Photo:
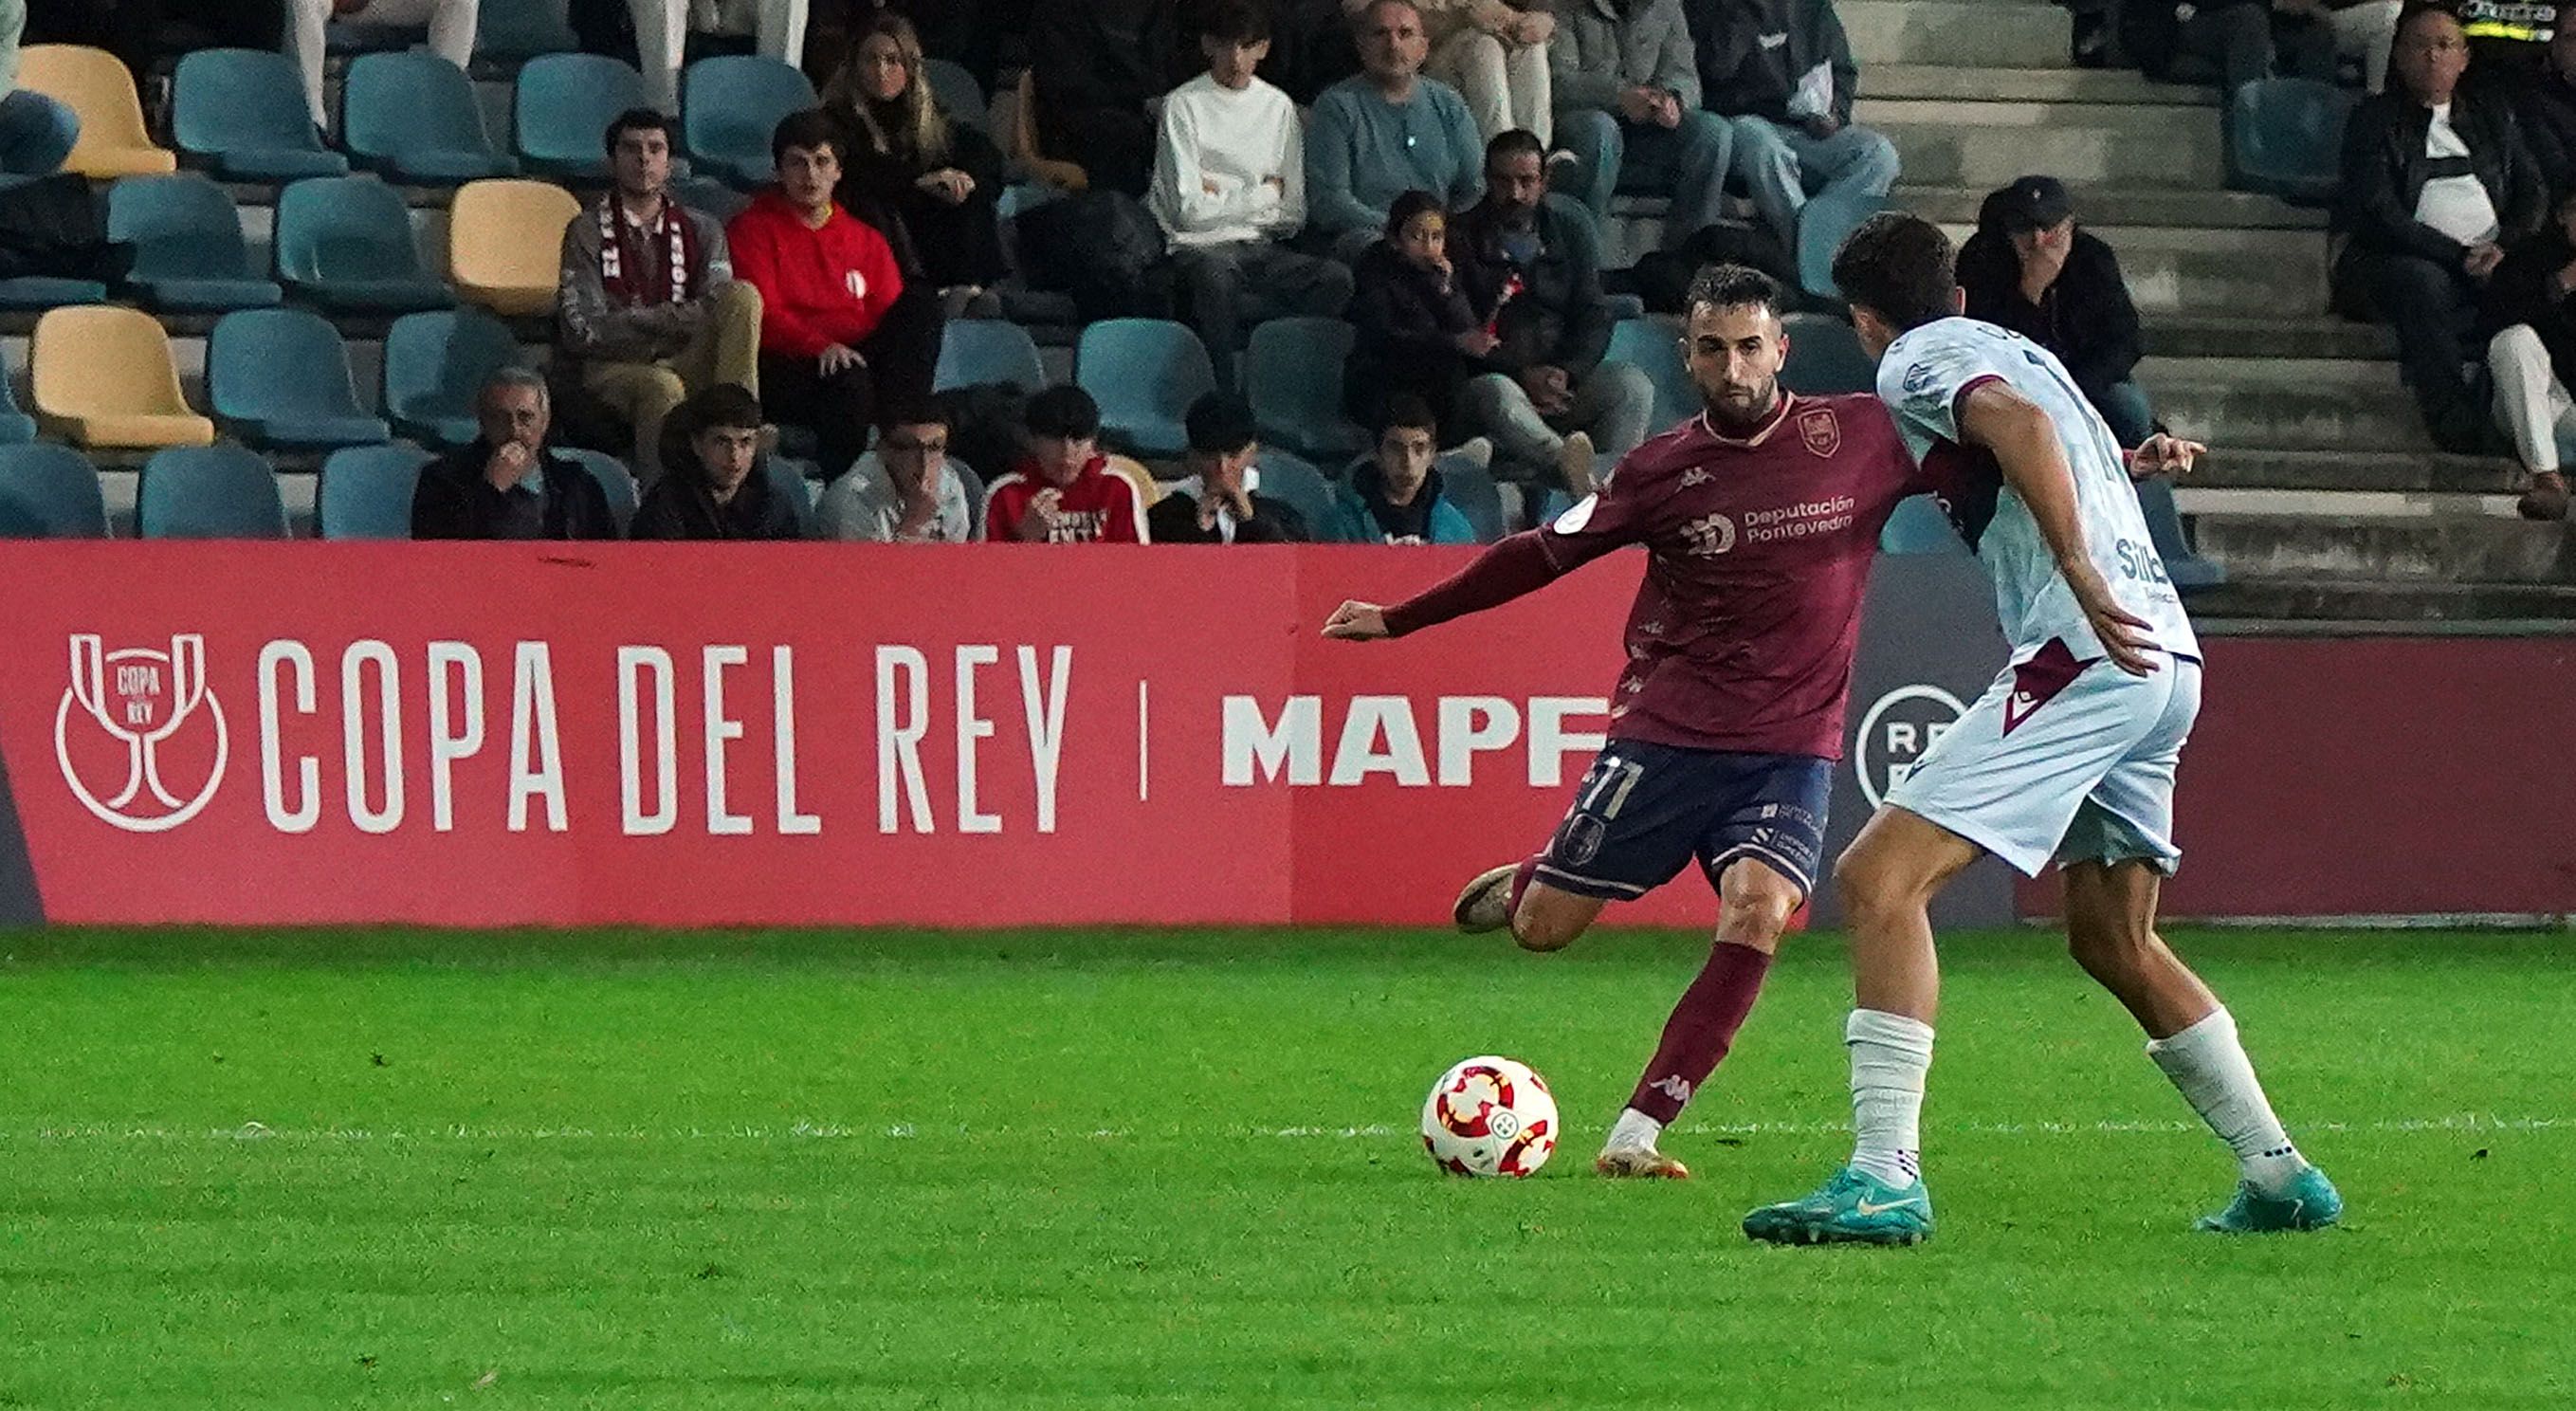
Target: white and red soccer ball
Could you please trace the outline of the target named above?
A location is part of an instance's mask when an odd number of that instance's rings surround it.
[[[1424,1104],[1421,1127],[1424,1143],[1434,1163],[1456,1175],[1523,1177],[1535,1173],[1550,1158],[1559,1136],[1557,1107],[1543,1079],[1524,1063],[1495,1055],[1466,1059],[1449,1069],[1433,1087]]]

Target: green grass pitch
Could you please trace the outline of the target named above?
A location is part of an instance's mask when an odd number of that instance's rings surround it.
[[[1681,1185],[1600,1182],[1588,1162],[1702,946],[1689,935],[1600,934],[1555,958],[1423,933],[288,935],[164,931],[0,936],[0,1407],[1801,1407],[2563,1407],[2575,1402],[2576,937],[2177,934],[2233,1007],[2284,1118],[2350,1199],[2343,1230],[2233,1242],[2188,1228],[2229,1193],[2234,1168],[2143,1056],[2134,1026],[2039,933],[1954,938],[1925,1138],[1940,1235],[1916,1251],[1753,1247],[1736,1230],[1748,1206],[1804,1191],[1845,1154],[1844,967],[1835,937],[1795,938],[1738,1049],[1668,1141],[1699,1175]],[[1550,1078],[1570,1127],[1551,1167],[1526,1183],[1459,1181],[1433,1172],[1413,1130],[1424,1089],[1449,1062],[1483,1050],[1522,1056]]]

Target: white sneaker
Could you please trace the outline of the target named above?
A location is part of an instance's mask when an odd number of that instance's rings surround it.
[[[1510,922],[1509,910],[1512,878],[1519,867],[1515,862],[1487,870],[1470,881],[1453,904],[1453,920],[1460,931],[1470,934],[1482,934],[1504,929]]]
[[[1578,502],[1593,493],[1598,488],[1594,476],[1595,452],[1592,440],[1586,432],[1578,431],[1567,435],[1558,457],[1558,467],[1567,492]]]

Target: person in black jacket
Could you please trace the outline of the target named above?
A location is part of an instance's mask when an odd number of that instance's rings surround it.
[[[2062,183],[2048,176],[2025,176],[1985,198],[1977,230],[1959,251],[1956,273],[1968,316],[2014,330],[2056,354],[2124,447],[2137,447],[2153,432],[2152,419],[2143,392],[2129,378],[2142,353],[2140,321],[2111,246],[2076,225],[2070,196]]]
[[[2553,200],[2576,188],[2576,23],[2556,29],[2541,69],[2514,86],[2514,113],[2544,181],[2548,184]]]
[[[1889,138],[1852,121],[1859,71],[1832,0],[1685,0],[1685,15],[1696,45],[1704,105],[1731,120],[1734,182],[1749,191],[1765,222],[1788,249],[1796,249],[1799,218],[1811,190],[1875,197],[1886,195],[1899,172],[1899,157]]]
[[[772,482],[761,445],[762,410],[756,397],[736,384],[719,384],[691,398],[674,413],[666,429],[665,473],[645,494],[631,526],[631,537],[638,540],[790,540],[803,537],[799,509]]]
[[[997,203],[1005,184],[1001,153],[980,129],[941,108],[927,82],[924,51],[909,19],[889,12],[877,15],[861,33],[848,61],[825,91],[825,107],[849,129],[849,153],[836,197],[844,207],[888,236],[908,281],[917,279],[942,292],[953,316],[981,303],[986,290],[1007,273],[999,235]]]
[[[522,367],[497,371],[480,390],[477,407],[480,434],[476,440],[424,466],[416,486],[412,508],[412,538],[424,540],[597,540],[617,538],[617,528],[603,489],[580,462],[546,445],[551,413],[544,377]]]
[[[2546,209],[2545,189],[2506,100],[2459,83],[2470,60],[2462,26],[2450,11],[2430,5],[2410,10],[2400,24],[2393,59],[2396,80],[2387,92],[2365,100],[2348,121],[2342,157],[2338,227],[2350,237],[2334,273],[2339,305],[2349,312],[2365,312],[2391,325],[2398,340],[2402,368],[2436,443],[2446,450],[2475,453],[2487,440],[2485,411],[2463,371],[2480,292],[2503,258],[2504,249],[2538,231]]]
[[[2280,71],[2294,76],[2332,83],[2336,67],[2336,40],[2323,0],[2276,3],[2272,0],[2130,0],[2118,8],[2121,46],[2147,77],[2162,82],[2201,84],[2216,82],[2224,94]]]
[[[2518,507],[2525,518],[2560,521],[2568,517],[2571,490],[2562,469],[2561,444],[2576,437],[2576,326],[2576,192],[2559,197],[2551,225],[2507,254],[2489,285],[2486,298],[2487,363],[2495,385],[2494,408],[2496,424],[2506,432],[2530,481]]]
[[[1080,166],[1090,187],[1113,190],[1142,199],[1150,181],[1158,128],[1146,105],[1189,76],[1195,57],[1195,36],[1182,36],[1175,0],[1051,0],[1036,11],[1029,38],[1037,147],[1049,158]]]
[[[1391,207],[1386,236],[1370,248],[1357,265],[1350,315],[1355,326],[1354,348],[1345,370],[1345,406],[1359,426],[1381,425],[1393,398],[1416,396],[1438,416],[1443,436],[1462,436],[1452,411],[1456,391],[1499,342],[1476,316],[1446,251],[1447,214],[1433,194],[1417,190],[1404,193]]]
[[[1149,540],[1155,544],[1236,544],[1308,542],[1313,536],[1303,516],[1289,503],[1258,493],[1258,427],[1254,411],[1240,396],[1216,390],[1199,396],[1184,415],[1188,449],[1184,464],[1188,476],[1156,502],[1148,512]]]

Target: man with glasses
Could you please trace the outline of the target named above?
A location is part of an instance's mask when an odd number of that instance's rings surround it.
[[[894,407],[881,425],[877,446],[827,489],[818,507],[819,537],[849,541],[928,543],[963,543],[973,537],[973,514],[963,482],[946,457],[951,430],[945,413],[930,402]]]

